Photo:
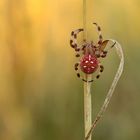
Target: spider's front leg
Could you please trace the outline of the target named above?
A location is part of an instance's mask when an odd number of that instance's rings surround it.
[[[78,29],[76,30],[71,32],[70,46],[75,49],[76,52],[78,49],[81,49],[78,47],[77,40],[77,34],[82,31],[84,30],[82,29]]]
[[[86,45],[86,41],[84,40],[83,46],[82,44],[80,47],[79,47],[75,49],[76,53],[75,57],[76,55],[76,57],[80,57],[80,52],[84,54],[85,52]]]
[[[100,46],[102,44],[103,38],[101,31],[101,27],[96,23],[92,23],[95,25],[96,25],[99,35],[99,39],[98,44]]]

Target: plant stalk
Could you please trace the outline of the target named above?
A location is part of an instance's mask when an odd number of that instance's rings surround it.
[[[87,38],[87,21],[86,23],[87,19],[87,0],[83,0],[83,26],[84,30],[83,35],[83,39],[86,40]]]
[[[92,121],[92,105],[91,90],[91,82],[85,82],[84,83],[84,118],[85,132],[85,137],[86,137],[91,127]],[[92,79],[92,75],[90,74],[85,74],[85,79],[88,81],[90,81]],[[91,140],[91,134],[89,138],[88,136],[88,140]]]
[[[91,82],[85,82],[84,83],[84,121],[85,133],[85,137],[86,137],[91,127],[92,123],[92,105],[91,90]],[[87,16],[87,0],[83,0],[83,25],[84,31],[83,36],[83,40],[86,40],[87,38],[87,22],[86,24],[87,18],[86,20]],[[88,81],[90,81],[92,79],[92,75],[90,74],[86,74],[84,75],[84,79],[86,79]],[[91,136],[87,139],[90,140],[91,140]]]

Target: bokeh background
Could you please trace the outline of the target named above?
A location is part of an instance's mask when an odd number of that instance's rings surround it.
[[[83,113],[83,82],[79,80],[76,76],[73,66],[77,60],[74,55],[74,51],[69,46],[70,33],[71,31],[83,26],[83,7],[82,0],[0,0],[0,140],[82,140],[84,136]],[[104,117],[97,127],[94,134],[93,140],[127,140],[140,140],[140,98],[140,78],[139,74],[140,70],[140,48],[139,44],[140,20],[139,14],[140,12],[140,0],[87,0],[87,18],[88,40],[97,40],[97,34],[96,29],[91,22],[98,22],[102,28],[104,39],[111,38],[118,40],[121,44],[123,48],[125,56],[125,66],[123,74],[116,89],[108,109]],[[108,57],[102,61],[106,69],[100,79],[92,85],[93,113],[93,118],[95,117],[102,103],[111,83],[117,69],[119,62],[117,55],[115,54],[115,50],[111,50]],[[82,34],[78,36],[82,39]]]

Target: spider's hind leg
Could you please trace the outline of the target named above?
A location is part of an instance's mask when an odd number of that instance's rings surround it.
[[[88,81],[89,80],[84,79],[84,77],[82,77],[79,71],[79,66],[80,62],[79,62],[77,63],[76,63],[74,67],[78,78],[80,78],[82,81],[87,82],[91,82],[95,81],[100,78],[101,73],[105,70],[104,69],[103,65],[99,64],[99,71],[95,78]]]
[[[81,79],[85,82],[94,82],[98,79],[99,79],[101,75],[104,70],[104,66],[100,64],[99,65],[99,71],[96,76],[96,77],[89,81],[88,81],[84,79]]]
[[[94,79],[94,81],[97,79],[99,79],[101,75],[104,70],[104,66],[100,64],[99,65],[99,69],[100,67],[98,74],[97,75]]]
[[[81,63],[77,62],[79,63],[76,63],[74,67],[75,67],[75,69],[78,79],[79,77],[82,81],[87,82],[93,82],[93,80],[92,79],[88,81],[84,79],[84,76],[83,78],[79,72],[79,64]]]

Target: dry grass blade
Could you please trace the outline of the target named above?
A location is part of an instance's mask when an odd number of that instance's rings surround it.
[[[95,120],[92,125],[85,138],[85,140],[89,140],[89,137],[91,137],[92,133],[94,130],[97,124],[103,115],[107,108],[111,98],[113,94],[115,88],[118,82],[118,81],[120,78],[123,71],[124,63],[124,56],[123,51],[121,46],[117,41],[110,39],[108,40],[114,43],[116,42],[115,46],[114,46],[116,49],[116,51],[120,59],[120,63],[116,74],[113,81],[111,86],[106,97],[104,102],[98,114],[97,113],[97,118],[96,116]]]

